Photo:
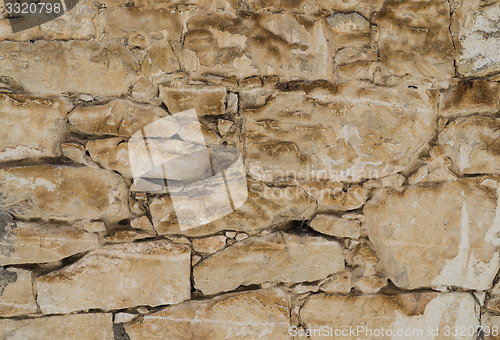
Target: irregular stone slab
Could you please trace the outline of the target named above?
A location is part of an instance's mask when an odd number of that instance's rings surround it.
[[[221,115],[225,113],[226,88],[222,87],[216,87],[206,86],[202,87],[190,86],[160,86],[159,91],[159,97],[165,104],[168,108],[169,112],[173,114],[194,108],[199,116],[210,115]]]
[[[273,182],[277,181],[301,185],[306,182],[327,180],[347,182],[358,182],[368,178],[380,178],[405,170],[417,159],[420,149],[430,140],[435,128],[437,94],[424,88],[416,89],[404,87],[381,87],[362,82],[354,81],[328,87],[303,86],[303,91],[284,92],[273,96],[264,107],[252,110],[244,110],[245,122],[246,163],[249,174],[255,179]],[[302,86],[291,83],[288,87],[300,89]]]
[[[296,187],[278,188],[269,187],[257,182],[248,182],[248,199],[241,207],[217,220],[195,228],[181,230],[178,224],[174,207],[170,198],[165,196],[152,199],[149,207],[155,229],[159,234],[181,234],[189,236],[201,236],[213,234],[225,230],[230,226],[231,230],[247,232],[253,234],[268,228],[293,220],[309,220],[315,212],[316,206],[315,201],[308,196],[302,189]]]
[[[481,185],[486,178],[475,178],[458,180],[434,186],[411,186],[401,193],[385,189],[378,190],[372,199],[365,205],[364,212],[366,219],[365,225],[381,265],[395,285],[404,289],[414,289],[424,287],[443,289],[449,286],[478,290],[486,290],[491,288],[493,280],[500,267],[499,239],[500,225],[499,217],[500,207],[500,190]]]
[[[191,301],[168,307],[162,310],[140,318],[135,321],[125,325],[126,332],[131,339],[162,338],[167,339],[267,339],[289,339],[288,330],[289,324],[290,302],[288,297],[283,291],[276,289],[262,290],[223,295],[208,300],[198,301]]]
[[[496,174],[500,173],[500,118],[491,118],[480,116],[472,116],[465,118],[458,118],[445,127],[443,132],[439,134],[438,143],[446,154],[452,160],[455,170],[461,174]]]
[[[358,221],[349,219],[341,218],[335,216],[323,214],[318,214],[313,218],[309,224],[311,228],[321,233],[332,236],[341,237],[347,237],[351,238],[356,239],[360,237],[360,224]]]
[[[146,36],[155,32],[164,32],[168,40],[180,40],[182,32],[182,27],[180,18],[180,14],[176,9],[158,8],[120,7],[106,9],[100,12],[98,16],[98,21],[102,26],[106,37],[111,38],[120,38],[128,35],[139,34]]]
[[[178,303],[190,298],[190,250],[189,246],[173,243],[167,240],[157,240],[159,241],[111,245],[92,251],[73,264],[51,273],[36,278],[37,300],[43,313],[68,313],[74,311],[93,309],[110,310],[142,305],[154,306]]]
[[[473,80],[471,81],[460,81],[456,84],[452,86],[441,95],[439,109],[440,107],[439,115],[445,117],[455,117],[464,115],[481,114],[494,114],[500,111],[500,83],[481,80]]]
[[[192,240],[192,245],[194,250],[201,253],[206,253],[211,254],[216,252],[225,247],[226,243],[226,237],[222,235],[218,235],[210,237],[202,238],[197,238]]]
[[[168,116],[168,112],[156,106],[136,103],[128,100],[116,99],[105,104],[94,106],[77,106],[68,116],[69,122],[79,131],[87,134],[106,135],[129,137],[143,127],[157,120]]]
[[[0,76],[14,79],[25,91],[47,95],[68,92],[93,94],[97,96],[107,96],[120,95],[126,93],[128,89],[138,78],[137,74],[138,68],[129,51],[125,49],[123,45],[113,42],[106,43],[94,41],[48,41],[20,42],[2,41],[0,45],[1,56],[0,61]],[[33,55],[37,56],[36,60]]]
[[[21,95],[0,95],[0,126],[2,138],[0,140],[0,161],[18,160],[30,158],[49,157],[58,157],[61,153],[61,144],[66,132],[66,113],[69,108],[63,101],[59,99],[45,98]]]
[[[127,178],[132,178],[132,171],[130,165],[128,147],[127,141],[122,138],[109,138],[107,139],[100,139],[87,142],[86,149],[89,153],[92,160],[104,168],[110,170],[118,171],[121,175]]]
[[[195,287],[200,290],[206,295],[214,294],[235,289],[241,285],[261,284],[267,282],[290,282],[313,281],[324,278],[331,274],[344,270],[344,261],[342,246],[337,242],[318,237],[299,236],[291,234],[272,233],[268,235],[252,237],[237,243],[209,257],[195,266],[193,270],[194,282]]]
[[[322,339],[321,334],[313,333],[315,329],[321,329],[322,327],[333,328],[329,336],[345,339],[370,339],[375,338],[392,339],[396,338],[447,339],[455,338],[445,335],[445,329],[452,331],[453,327],[469,329],[474,331],[472,335],[462,338],[471,340],[476,339],[475,329],[479,324],[480,307],[476,302],[471,294],[455,292],[457,293],[413,293],[388,296],[381,295],[375,296],[350,296],[317,294],[310,297],[300,310],[300,318],[308,328],[312,339]]]
[[[174,49],[184,70],[194,78],[201,78],[205,75],[217,75],[221,74],[239,79],[255,76],[279,76],[288,79],[297,78],[309,80],[334,78],[334,71],[332,53],[334,46],[334,34],[328,27],[324,20],[312,21],[292,15],[284,14],[275,14],[235,16],[225,12],[220,12],[207,15],[194,15],[187,21],[187,33],[184,37],[182,45]]]
[[[29,166],[0,169],[0,187],[2,194],[0,198],[0,206],[14,216],[22,219],[39,218],[46,220],[52,220],[73,221],[83,219],[100,219],[110,223],[117,222],[129,217],[128,198],[129,194],[127,185],[124,179],[115,173],[104,170],[86,167],[46,166]]]
[[[91,314],[76,314],[25,319],[0,319],[0,338],[5,339],[24,339],[28,340],[43,339],[62,339],[66,340],[75,339],[93,339],[114,340],[113,329],[112,314],[101,314],[93,313]]]
[[[453,10],[453,24],[450,28],[458,51],[458,55],[456,59],[458,73],[466,77],[482,77],[500,72],[500,56],[497,52],[500,44],[500,18],[499,14],[500,8],[500,4],[494,1],[486,2],[479,0],[460,0],[455,2]]]
[[[373,21],[379,29],[377,38],[378,52],[382,63],[384,76],[389,76],[417,78],[421,77],[443,79],[451,79],[455,73],[453,61],[455,52],[449,32],[450,20],[450,11],[448,2],[436,0],[413,2],[403,2],[396,0],[385,1],[383,9],[374,15]]]
[[[14,222],[5,215],[0,215],[0,223],[2,231],[0,235],[0,265],[35,263],[45,263],[60,260],[69,256],[99,247],[99,240],[97,234],[87,232],[73,227],[60,225],[35,222],[22,222],[18,221]]]
[[[9,268],[7,269],[0,267],[0,316],[4,317],[17,316],[26,314],[37,313],[37,307],[33,291],[32,280],[32,274],[28,271],[15,268]]]
[[[141,65],[141,70],[143,75],[148,79],[152,80],[154,78],[163,74],[170,73],[180,70],[180,66],[178,61],[168,41],[164,40],[154,41],[148,51]]]

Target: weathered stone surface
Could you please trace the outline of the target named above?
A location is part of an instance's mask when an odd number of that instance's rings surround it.
[[[157,8],[158,9],[134,7],[116,7],[107,9],[99,13],[98,19],[98,23],[102,25],[105,36],[109,38],[118,38],[134,34],[148,35],[157,32],[164,32],[169,40],[177,40],[181,38],[182,28],[180,13],[176,10]]]
[[[458,73],[463,76],[468,77],[472,76],[477,77],[500,73],[500,56],[497,52],[500,46],[500,4],[495,1],[467,0],[459,0],[454,2],[453,21],[451,29],[455,43],[459,53],[456,59]]]
[[[61,144],[62,153],[64,156],[77,163],[90,167],[98,168],[99,166],[93,162],[90,158],[85,152],[85,146],[78,143],[69,142]]]
[[[358,221],[349,219],[341,218],[335,216],[323,214],[316,215],[311,221],[310,226],[311,228],[321,233],[332,236],[341,237],[346,237],[356,239],[360,237],[360,224]]]
[[[255,179],[267,181],[280,181],[299,184],[309,181],[331,180],[349,182],[358,182],[367,178],[380,178],[407,169],[418,156],[418,152],[430,139],[434,132],[437,96],[433,91],[403,87],[380,87],[361,82],[348,82],[326,88],[322,87],[312,88],[305,87],[304,91],[294,91],[281,93],[272,97],[263,108],[242,111],[246,118],[245,125],[246,161],[249,174]]]
[[[29,271],[13,268],[9,268],[7,269],[0,267],[0,316],[7,317],[35,313],[37,312],[37,308],[33,291],[32,282],[32,275]]]
[[[0,6],[0,11],[3,15],[0,15],[0,41],[4,40],[17,41],[42,40],[75,40],[79,39],[86,40],[94,37],[96,29],[93,19],[98,10],[90,4],[92,0],[80,0],[73,9],[69,11],[64,15],[35,27],[13,33],[9,20],[4,17],[5,10],[4,5]]]
[[[18,42],[2,41],[0,45],[1,56],[0,61],[0,76],[14,78],[26,91],[42,94],[58,94],[64,92],[70,92],[94,94],[98,96],[106,96],[119,95],[127,92],[128,88],[138,79],[138,67],[130,54],[122,45],[112,42],[105,44],[92,41],[41,41],[16,43]]]
[[[110,170],[118,171],[121,175],[127,178],[132,178],[132,171],[130,165],[128,149],[126,140],[122,138],[110,138],[106,139],[102,139],[90,141],[86,144],[86,149],[89,153],[92,160],[104,168]]]
[[[188,30],[182,45],[175,50],[183,69],[196,79],[208,74],[218,75],[222,74],[227,77],[235,77],[240,79],[253,76],[280,76],[289,79],[297,77],[308,80],[321,79],[330,79],[334,77],[332,57],[333,38],[329,39],[333,33],[326,26],[326,21],[312,21],[308,18],[297,17],[293,15],[279,14],[233,16],[228,13],[216,13],[208,15],[192,16],[187,23]]]
[[[127,100],[116,99],[102,105],[94,106],[77,106],[68,116],[69,122],[79,131],[87,134],[106,135],[129,137],[143,127],[157,120],[169,116],[166,111],[158,107],[152,105],[140,104]]]
[[[497,272],[500,268],[499,248],[500,244],[499,234],[500,190],[480,185],[486,178],[475,178],[458,180],[430,187],[418,186],[411,186],[401,193],[384,189],[379,190],[365,206],[364,210],[368,235],[387,275],[397,286],[406,289],[413,289],[421,287],[430,287],[441,289],[452,286],[478,290],[486,290],[490,288]]]
[[[489,313],[485,313],[481,315],[481,324],[482,328],[481,329],[485,340],[499,340],[500,338],[500,316],[498,315],[494,315]]]
[[[28,340],[43,339],[59,339],[63,340],[80,339],[93,339],[114,340],[113,329],[112,314],[96,314],[76,314],[60,316],[53,316],[18,320],[10,319],[0,319],[0,338],[5,339],[24,339]]]
[[[210,115],[221,115],[225,113],[224,109],[226,97],[226,89],[223,87],[208,87],[186,86],[170,86],[168,87],[160,86],[159,92],[159,97],[165,104],[170,112],[173,114],[194,108],[199,116]]]
[[[0,140],[0,161],[16,160],[29,158],[50,157],[58,157],[61,153],[61,143],[66,131],[66,112],[69,108],[62,100],[21,95],[0,95],[0,126],[2,138]]]
[[[450,11],[448,2],[439,0],[402,2],[398,0],[391,0],[385,2],[381,11],[375,14],[373,22],[379,27],[377,39],[378,51],[382,64],[382,76],[391,76],[415,78],[427,77],[425,78],[451,79],[455,73],[453,62],[455,52],[449,31]]]
[[[290,282],[313,281],[326,277],[330,274],[341,271],[344,267],[344,259],[341,245],[335,241],[330,241],[321,237],[303,237],[291,234],[273,233],[265,236],[252,237],[228,247],[197,264],[193,270],[194,281],[195,287],[207,295],[235,289],[241,285],[261,284],[267,282]]]
[[[60,313],[97,308],[105,310],[122,308],[141,305],[149,305],[154,306],[177,303],[190,298],[190,250],[188,246],[178,244],[165,240],[158,241],[111,245],[92,251],[74,264],[54,272],[38,277],[36,281],[37,300],[43,313]]]
[[[276,289],[260,290],[224,295],[207,300],[185,302],[142,317],[131,323],[125,325],[126,332],[131,339],[161,338],[168,339],[289,339],[288,330],[289,324],[290,302],[288,297],[283,291]]]
[[[346,339],[370,339],[374,338],[391,339],[398,338],[455,339],[455,337],[444,335],[445,327],[450,329],[454,326],[474,329],[479,325],[479,317],[480,309],[471,294],[463,293],[416,293],[388,296],[348,296],[317,294],[310,297],[303,306],[300,312],[300,317],[311,333],[311,339],[319,339],[323,338],[319,332],[312,333],[315,328],[320,330],[323,325],[345,333],[334,333],[330,336]],[[429,329],[435,330],[437,327],[439,334],[434,336],[429,334]],[[472,340],[476,338],[474,334],[463,338]],[[354,334],[349,332],[350,327],[355,330]]]
[[[455,117],[464,115],[481,114],[494,114],[500,111],[500,83],[481,80],[475,80],[473,81],[460,81],[452,86],[441,95],[440,102],[440,108],[439,115],[445,117]]]
[[[221,235],[216,236],[212,236],[210,237],[193,239],[192,241],[193,249],[198,252],[211,254],[216,252],[223,248],[226,244],[226,237]]]
[[[315,202],[299,188],[293,187],[282,188],[270,187],[257,182],[248,182],[248,199],[241,207],[219,219],[202,226],[181,231],[177,221],[175,211],[171,199],[165,196],[152,199],[149,206],[155,230],[160,234],[182,234],[190,236],[199,236],[213,234],[230,228],[236,231],[244,231],[253,234],[270,227],[275,226],[293,220],[306,220],[311,218],[315,211]]]
[[[19,218],[40,218],[46,220],[60,220],[73,221],[81,219],[102,219],[106,222],[114,223],[129,217],[128,198],[128,189],[124,180],[117,174],[104,170],[85,167],[45,166],[29,166],[0,169],[0,187],[2,194],[0,198],[0,207]]]
[[[480,116],[473,116],[465,118],[458,118],[449,124],[442,133],[438,136],[438,143],[453,162],[455,170],[461,174],[496,174],[500,173],[500,118],[491,118]]]
[[[2,232],[0,235],[0,265],[31,263],[45,263],[60,260],[71,255],[99,247],[99,241],[96,234],[68,226],[34,222],[22,222],[18,221],[14,222],[0,216],[0,222],[2,225]]]
[[[166,73],[171,73],[180,70],[180,66],[178,61],[170,45],[167,40],[161,40],[159,41],[154,41],[151,45],[145,57],[141,64],[141,70],[143,74],[147,79],[152,80],[154,78]]]

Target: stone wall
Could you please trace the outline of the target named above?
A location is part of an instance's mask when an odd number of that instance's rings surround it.
[[[326,335],[344,339],[392,338],[390,334],[404,338],[447,339],[500,339],[500,4],[494,0],[81,0],[70,13],[39,26],[12,34],[2,3],[0,13],[0,339],[319,339]],[[134,191],[126,141],[137,131],[156,120],[195,107],[207,145],[236,147],[244,157],[249,199],[236,210],[203,226],[183,230],[179,226],[170,194]]]

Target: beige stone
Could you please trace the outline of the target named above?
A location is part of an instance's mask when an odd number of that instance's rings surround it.
[[[155,230],[160,234],[182,234],[190,236],[200,236],[214,234],[229,228],[235,231],[243,231],[254,234],[271,227],[293,220],[306,220],[311,218],[315,211],[315,202],[299,188],[293,187],[282,188],[270,187],[258,182],[249,182],[248,193],[249,197],[241,207],[217,220],[195,228],[181,230],[177,221],[174,207],[170,198],[165,196],[153,198],[149,206]]]
[[[390,76],[413,78],[424,78],[451,79],[455,73],[453,61],[455,52],[449,31],[450,21],[450,10],[448,2],[435,0],[414,2],[391,0],[385,2],[382,10],[374,15],[372,22],[378,26],[377,38],[378,50],[384,73]]]
[[[93,162],[89,156],[85,152],[85,146],[78,143],[69,142],[61,144],[62,153],[64,156],[75,162],[89,167],[98,168],[99,166]]]
[[[153,225],[151,223],[148,217],[146,216],[141,216],[131,221],[131,227],[135,229],[138,229],[150,231],[154,231]]]
[[[350,292],[352,287],[352,272],[346,269],[329,277],[321,282],[319,289],[324,292],[329,293],[345,293],[345,294]]]
[[[330,181],[357,182],[369,178],[381,178],[407,169],[417,159],[419,151],[429,141],[435,130],[436,110],[435,106],[437,99],[435,92],[422,89],[412,89],[405,87],[380,87],[357,81],[326,87],[309,88],[305,85],[302,90],[281,93],[272,97],[263,108],[242,111],[246,118],[245,123],[246,162],[249,174],[255,179],[267,181],[280,181],[299,184],[310,182],[317,182],[321,185],[317,189],[319,196],[333,196],[320,181]]]
[[[58,157],[61,153],[61,144],[66,132],[66,113],[69,108],[63,100],[21,95],[0,95],[0,124],[2,137],[0,141],[0,161],[5,161],[45,157]]]
[[[481,330],[484,335],[485,340],[500,340],[500,316],[489,313],[485,313],[481,315]]]
[[[87,142],[86,149],[89,152],[91,159],[102,167],[108,170],[113,170],[118,172],[126,178],[132,178],[132,171],[130,165],[127,142],[124,138],[116,138],[100,139]]]
[[[352,32],[350,31],[370,31],[370,25],[369,21],[364,18],[364,17],[357,13],[336,13],[331,15],[326,18],[327,23],[335,29],[335,30]]]
[[[152,43],[145,57],[141,64],[141,69],[142,73],[147,79],[152,80],[154,78],[166,73],[171,73],[180,70],[180,66],[178,61],[171,47],[167,40],[159,40]]]
[[[471,178],[458,180],[431,186],[409,186],[401,193],[385,189],[378,190],[372,199],[364,207],[368,235],[380,260],[381,265],[393,283],[402,289],[413,289],[423,287],[430,287],[438,289],[445,289],[449,286],[478,290],[486,290],[490,288],[497,272],[500,268],[499,250],[500,242],[498,235],[500,224],[498,220],[499,204],[499,189],[495,190],[480,185],[485,178]]]
[[[458,118],[449,124],[442,133],[438,136],[438,143],[446,154],[450,157],[457,172],[461,174],[496,174],[500,173],[500,118],[491,118],[480,116],[472,116],[464,118]]]
[[[119,229],[111,231],[105,238],[106,243],[119,243],[132,242],[143,239],[147,238],[151,238],[156,236],[155,232],[151,230],[129,229]]]
[[[84,230],[90,233],[92,233],[97,232],[95,233],[106,231],[106,227],[105,223],[96,221],[82,220],[78,221],[76,221],[73,225],[73,226]]]
[[[72,255],[93,249],[99,247],[99,240],[96,234],[68,226],[34,222],[9,221],[8,219],[0,217],[3,228],[3,234],[0,240],[0,265],[35,263],[43,263],[57,261]]]
[[[226,243],[226,237],[221,235],[214,236],[203,238],[197,238],[192,240],[193,249],[198,252],[211,254],[216,252],[220,250],[225,247]]]
[[[114,339],[113,331],[112,314],[101,314],[94,313],[90,314],[77,314],[24,319],[0,319],[0,338],[5,339],[24,339],[28,340],[45,339],[59,339],[63,340],[80,339],[97,339],[110,340]]]
[[[346,237],[356,239],[360,237],[360,224],[358,221],[341,218],[335,216],[323,214],[317,214],[311,221],[309,225],[312,229],[324,234],[331,236],[340,237]]]
[[[459,81],[441,94],[440,100],[439,111],[440,116],[447,117],[454,117],[466,115],[481,114],[494,114],[500,111],[500,84],[496,82],[481,80],[473,80],[471,81]]]
[[[73,221],[83,219],[101,219],[109,223],[117,222],[129,217],[128,198],[128,189],[126,183],[120,176],[108,171],[85,167],[47,166],[26,166],[0,169],[0,185],[3,194],[0,199],[0,206],[16,217],[21,218],[40,218],[46,220],[60,220]]]
[[[211,87],[207,86],[203,87],[195,86],[160,86],[159,95],[160,98],[168,108],[169,112],[173,114],[194,108],[198,116],[211,115],[221,115],[225,113],[224,108],[226,97],[226,89],[222,87]]]
[[[192,338],[199,339],[289,339],[288,335],[290,304],[289,298],[283,291],[276,289],[270,289],[228,294],[201,301],[191,301],[168,307],[152,314],[144,316],[125,325],[126,332],[131,339],[159,338],[177,340]]]
[[[18,82],[24,91],[47,95],[68,92],[94,94],[98,96],[110,96],[124,94],[137,79],[138,67],[129,52],[121,45],[115,42],[103,43],[95,41],[50,41],[20,42],[2,41],[0,45],[0,76],[11,78]]]
[[[128,137],[145,126],[157,120],[168,116],[167,112],[160,108],[152,105],[140,104],[127,100],[116,99],[105,104],[94,106],[77,106],[68,116],[69,122],[79,131],[87,134],[108,135]]]
[[[198,263],[193,270],[193,274],[195,287],[207,295],[233,290],[242,285],[260,284],[267,282],[290,282],[313,281],[324,278],[331,274],[341,271],[344,267],[344,261],[341,244],[319,237],[298,236],[291,234],[273,233],[265,236],[255,236],[234,244]]]
[[[92,251],[75,263],[59,270],[38,277],[36,281],[37,300],[43,313],[65,313],[96,308],[105,310],[122,308],[140,305],[149,305],[154,306],[177,303],[190,298],[190,250],[188,246],[176,244],[166,240],[148,242],[111,245]]]
[[[500,33],[500,18],[498,14],[500,10],[500,5],[497,1],[465,0],[459,0],[454,2],[451,31],[458,51],[458,55],[456,59],[458,73],[465,77],[478,77],[495,74],[500,71],[500,55],[497,53],[500,42],[499,31]]]
[[[0,316],[5,317],[17,316],[27,314],[36,313],[37,309],[32,284],[32,276],[31,272],[25,270],[13,268],[7,268],[7,269],[0,267]]]
[[[340,333],[330,335],[344,339],[370,339],[374,338],[389,339],[395,338],[450,339],[455,339],[455,337],[444,335],[445,328],[460,327],[475,329],[479,324],[479,317],[480,309],[471,294],[457,292],[455,293],[410,293],[388,296],[381,295],[373,296],[348,296],[319,294],[313,295],[306,301],[300,311],[300,317],[311,333],[311,339],[322,339],[321,334],[313,333],[314,329],[320,329],[324,326]],[[429,335],[428,330],[438,328],[439,336]],[[475,339],[475,334],[462,339]],[[405,336],[405,331],[411,332]]]

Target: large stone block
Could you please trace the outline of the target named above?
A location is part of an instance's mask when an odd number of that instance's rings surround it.
[[[488,178],[473,178],[458,180],[431,186],[410,186],[402,193],[381,188],[365,206],[364,211],[368,234],[380,259],[380,264],[397,287],[408,289],[430,287],[437,289],[445,289],[449,287],[459,287],[464,289],[485,290],[491,288],[494,279],[500,267],[500,222],[499,218],[500,206],[498,182]]]
[[[92,251],[74,264],[36,278],[37,300],[43,313],[68,313],[74,311],[93,309],[109,310],[144,305],[155,306],[178,303],[190,298],[191,285],[190,280],[190,248],[185,245],[178,244],[165,240],[158,241],[111,245]]]
[[[7,268],[7,269],[0,267],[0,316],[5,317],[17,316],[27,314],[37,313],[37,307],[33,290],[32,279],[32,273],[25,270],[14,268]]]
[[[104,170],[85,167],[50,166],[35,166],[17,167],[0,169],[0,206],[16,217],[24,219],[39,218],[46,220],[73,221],[83,219],[100,219],[112,223],[120,221],[129,217],[128,199],[129,193],[127,185],[124,179],[115,173]]]

